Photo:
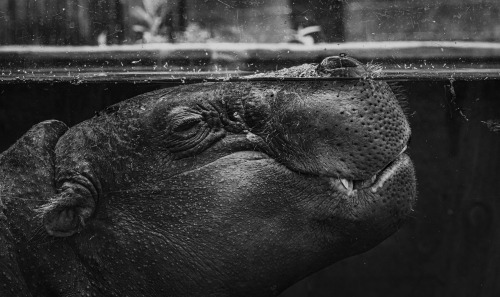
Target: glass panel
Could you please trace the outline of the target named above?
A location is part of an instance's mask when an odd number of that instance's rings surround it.
[[[500,260],[499,218],[500,133],[500,0],[149,0],[0,0],[0,153],[6,150],[32,126],[48,119],[59,119],[71,127],[91,117],[108,106],[146,92],[183,84],[210,81],[225,83],[246,80],[285,80],[291,78],[245,77],[252,74],[272,71],[305,63],[319,63],[326,57],[344,53],[362,62],[376,65],[382,71],[372,79],[388,81],[405,108],[412,128],[412,141],[409,150],[416,169],[419,196],[415,211],[401,230],[367,253],[341,261],[288,289],[280,296],[499,296],[498,271]],[[6,194],[0,181],[0,207]],[[345,78],[334,77],[326,80],[341,80]]]
[[[500,2],[492,0],[413,0],[399,1],[377,0],[329,1],[295,0],[223,0],[77,0],[15,0],[0,1],[0,64],[3,81],[17,79],[85,81],[125,79],[133,79],[139,82],[149,81],[233,77],[259,71],[267,71],[307,62],[319,62],[323,57],[345,53],[364,62],[372,61],[381,65],[387,78],[423,77],[433,79],[494,77],[498,76],[497,66],[500,55]]]
[[[76,1],[62,0],[53,1],[33,0],[5,0],[0,3],[0,44],[53,45],[101,45],[145,43],[203,43],[224,42],[269,43],[292,42],[308,44],[324,42],[377,41],[421,40],[500,41],[500,2],[493,0],[458,0],[448,1],[414,0],[398,1],[376,0],[331,1],[291,0],[254,0],[250,1],[234,0],[206,0],[202,1],[186,0],[80,0]]]
[[[493,0],[465,0],[432,1],[424,0],[396,1],[375,1],[365,0],[363,1],[350,1],[346,8],[346,41],[403,41],[422,40],[445,41],[500,41],[500,2]]]

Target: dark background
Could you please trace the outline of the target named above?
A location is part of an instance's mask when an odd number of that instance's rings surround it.
[[[282,296],[450,296],[498,296],[500,288],[500,133],[482,123],[491,120],[500,120],[500,80],[479,81],[433,82],[429,81],[399,82],[408,101],[407,111],[412,127],[413,134],[409,152],[417,170],[418,186],[418,200],[415,211],[405,226],[397,233],[367,253],[345,260],[317,273],[287,290]],[[58,119],[73,125],[92,116],[106,106],[144,92],[173,85],[163,84],[134,84],[121,82],[101,84],[37,83],[28,84],[24,83],[0,85],[0,151],[4,150],[34,124],[47,119]]]

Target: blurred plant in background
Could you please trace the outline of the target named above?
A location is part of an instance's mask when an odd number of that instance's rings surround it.
[[[480,122],[486,125],[489,130],[493,132],[500,133],[500,119],[491,119],[493,120],[482,121]]]
[[[171,28],[168,23],[168,16],[172,11],[177,1],[161,0],[142,0],[142,6],[134,6],[130,7],[130,14],[136,23],[132,27],[133,31],[140,34],[141,38],[137,42],[148,43],[161,43],[170,41],[172,33]]]
[[[212,36],[211,32],[207,29],[202,27],[197,23],[193,22],[189,24],[184,32],[177,32],[175,38],[176,42],[183,43],[203,43],[211,41]]]
[[[324,0],[320,1],[308,0],[104,0],[0,0],[0,45],[101,45],[161,42],[191,43],[222,42],[270,43],[295,42],[300,44],[377,41],[477,41],[500,42],[500,0],[406,0],[402,1],[386,0]]]
[[[300,39],[299,43],[310,43],[311,37],[304,37],[310,33],[296,32],[290,26],[289,14],[291,10],[288,0],[227,0],[223,1],[213,0],[198,1],[194,0],[122,0],[129,12],[130,18],[127,25],[135,35],[134,42],[145,43],[197,43],[226,42],[269,43],[286,42],[294,38],[293,34],[298,33],[296,37]]]
[[[317,43],[317,39],[319,38],[315,37],[321,33],[321,27],[319,26],[309,26],[304,28],[300,25],[296,31],[292,31],[292,37],[290,41],[290,43],[298,43],[306,45],[311,45],[315,43]]]
[[[184,43],[204,43],[227,42],[240,42],[242,34],[241,29],[237,26],[231,25],[216,27],[208,27],[196,22],[191,22],[186,27],[185,31],[181,32],[176,32],[175,42]],[[249,36],[245,35],[248,43]]]

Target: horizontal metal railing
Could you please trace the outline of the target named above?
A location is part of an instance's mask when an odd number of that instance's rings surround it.
[[[0,83],[25,82],[55,82],[59,81],[81,83],[85,82],[128,81],[138,83],[181,83],[211,81],[283,80],[288,78],[244,78],[245,75],[279,69],[295,65],[318,62],[325,57],[345,53],[363,62],[370,62],[380,65],[383,71],[373,79],[396,80],[479,80],[500,78],[500,43],[480,42],[420,41],[404,42],[357,42],[333,44],[317,44],[309,46],[283,43],[275,44],[217,43],[209,44],[157,44],[105,46],[0,46]]]

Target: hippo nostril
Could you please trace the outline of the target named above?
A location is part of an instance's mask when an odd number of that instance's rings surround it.
[[[340,58],[340,60],[342,67],[354,67],[363,66],[360,62],[352,58],[346,57],[342,58]]]
[[[321,68],[324,70],[330,70],[342,68],[353,67],[363,66],[364,65],[360,62],[352,58],[348,57],[344,54],[339,55],[341,56],[334,56],[325,58],[320,64]]]
[[[352,58],[348,57],[344,54],[339,55],[341,56],[334,56],[325,58],[316,68],[317,73],[321,75],[321,74],[336,77],[360,77],[364,73],[366,73],[366,70],[362,63]]]
[[[323,70],[334,69],[342,68],[342,58],[336,56],[334,57],[330,57],[326,58],[321,62],[320,67],[321,65]]]

